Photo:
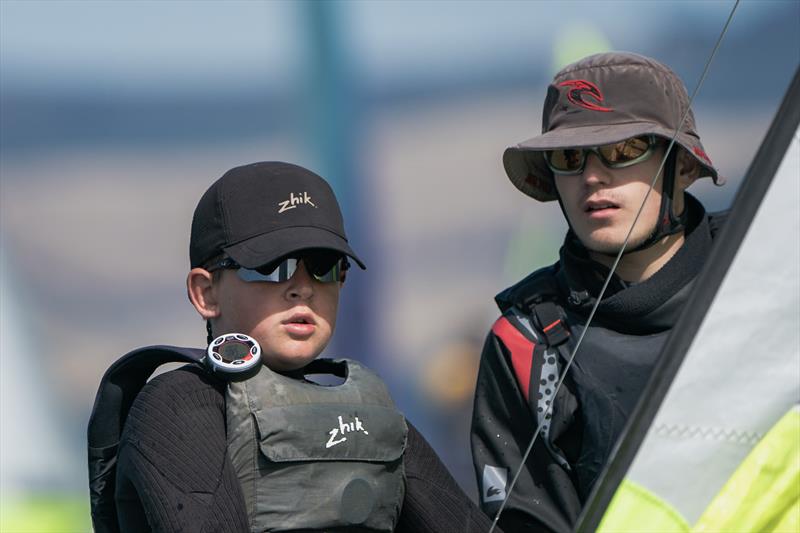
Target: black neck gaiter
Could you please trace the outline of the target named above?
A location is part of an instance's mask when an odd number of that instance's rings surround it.
[[[598,323],[622,332],[635,333],[657,332],[670,328],[677,318],[687,291],[683,290],[699,273],[709,254],[712,240],[707,216],[703,207],[695,198],[686,194],[688,219],[684,245],[661,269],[648,279],[640,283],[627,283],[614,273],[595,317]],[[609,268],[591,259],[587,250],[570,230],[560,251],[561,269],[559,273],[559,286],[568,296],[567,301],[571,312],[586,316],[593,306],[605,280],[609,273]]]

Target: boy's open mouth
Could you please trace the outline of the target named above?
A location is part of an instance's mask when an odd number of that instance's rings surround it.
[[[314,315],[308,312],[300,312],[295,313],[282,323],[293,336],[299,336],[304,337],[312,334],[316,326],[316,322],[314,319]]]
[[[298,312],[291,315],[288,319],[283,322],[284,325],[291,327],[298,331],[312,330],[316,323],[312,314],[308,312]]]

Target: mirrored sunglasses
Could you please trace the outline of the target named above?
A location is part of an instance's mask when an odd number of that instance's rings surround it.
[[[320,252],[305,252],[301,254],[285,257],[254,269],[249,269],[241,266],[230,258],[223,259],[216,267],[212,267],[209,271],[220,269],[236,269],[238,277],[246,282],[261,282],[280,283],[290,280],[299,267],[300,261],[304,264],[308,273],[316,280],[323,283],[343,282],[350,265],[346,257],[339,253],[326,251]]]
[[[658,145],[658,139],[653,135],[630,138],[619,142],[593,147],[559,149],[545,152],[545,159],[548,166],[555,174],[568,175],[582,173],[589,153],[594,153],[606,167],[613,169],[625,168],[648,160]]]

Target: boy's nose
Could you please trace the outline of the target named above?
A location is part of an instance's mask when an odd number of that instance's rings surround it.
[[[313,280],[307,270],[303,261],[300,261],[296,271],[290,279],[287,286],[286,293],[286,297],[291,300],[305,300],[310,298],[314,295]]]

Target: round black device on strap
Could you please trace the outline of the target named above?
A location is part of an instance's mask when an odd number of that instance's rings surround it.
[[[217,337],[208,345],[205,363],[212,372],[227,375],[241,375],[256,369],[261,363],[261,349],[257,341],[250,336],[240,333],[228,333]]]

